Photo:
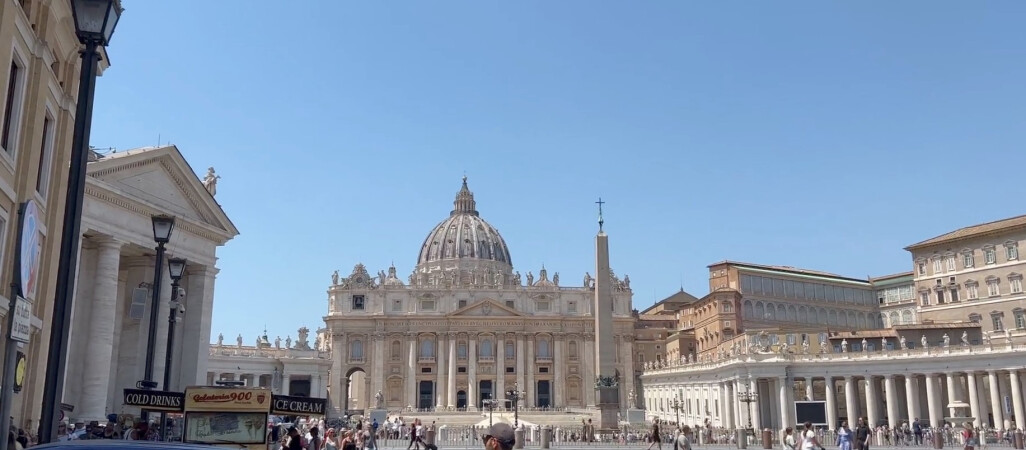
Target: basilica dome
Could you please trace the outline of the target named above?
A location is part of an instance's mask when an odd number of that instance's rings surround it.
[[[422,244],[418,260],[417,271],[423,273],[456,269],[467,270],[484,269],[509,274],[512,270],[512,262],[508,248],[503,238],[493,226],[479,216],[473,194],[467,186],[467,178],[464,176],[462,186],[454,201],[454,208],[446,219],[434,227]]]

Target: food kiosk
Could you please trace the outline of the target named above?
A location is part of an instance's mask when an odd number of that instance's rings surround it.
[[[215,445],[230,445],[234,447],[250,445],[262,445],[266,443],[268,414],[272,403],[272,394],[268,388],[252,387],[228,387],[197,386],[186,388],[184,410],[185,424],[182,442]]]

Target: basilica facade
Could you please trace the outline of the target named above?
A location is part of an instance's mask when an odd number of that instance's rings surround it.
[[[373,276],[363,264],[356,264],[349,276],[334,274],[327,292],[329,307],[324,334],[333,359],[329,395],[335,413],[371,405],[389,409],[444,410],[477,410],[493,399],[503,402],[509,390],[521,391],[521,407],[532,408],[590,407],[595,405],[596,356],[595,281],[591,273],[585,273],[580,286],[561,286],[558,273],[514,271],[510,250],[497,229],[480,217],[465,177],[449,215],[429,232],[421,247],[416,267],[408,277],[400,278],[394,266]],[[620,384],[620,405],[634,395],[635,375],[632,360],[635,323],[629,277],[620,278],[610,272],[616,369]]]

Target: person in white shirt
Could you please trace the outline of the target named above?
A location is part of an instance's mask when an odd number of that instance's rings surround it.
[[[817,438],[814,430],[813,430],[811,422],[804,422],[804,431],[801,442],[800,450],[814,450],[821,449],[822,447]]]
[[[787,427],[785,430],[785,436],[783,442],[783,450],[797,450],[796,447],[797,443],[796,443],[792,427]]]
[[[684,425],[680,430],[675,439],[675,445],[674,447],[678,450],[692,450],[691,443],[691,429],[688,425]]]

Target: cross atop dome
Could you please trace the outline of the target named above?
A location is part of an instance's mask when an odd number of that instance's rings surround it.
[[[462,178],[462,186],[454,201],[454,209],[451,213],[452,217],[459,214],[467,214],[478,215],[476,208],[476,203],[473,194],[469,189],[467,183],[467,177],[465,174]]]

